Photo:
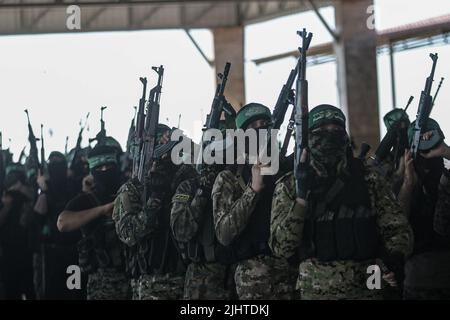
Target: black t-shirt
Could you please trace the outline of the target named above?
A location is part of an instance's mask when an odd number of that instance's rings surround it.
[[[105,197],[101,197],[95,193],[82,193],[77,196],[69,202],[66,206],[65,210],[74,212],[88,210],[99,206],[104,205],[114,200],[114,198]],[[87,235],[85,234],[89,233],[99,225],[99,223],[105,220],[109,220],[112,218],[104,216],[106,217],[100,217],[89,223],[81,228],[82,234]]]
[[[93,196],[89,193],[82,193],[77,196],[67,203],[65,210],[74,212],[86,210],[91,209],[97,206],[102,205],[98,203],[97,204]]]

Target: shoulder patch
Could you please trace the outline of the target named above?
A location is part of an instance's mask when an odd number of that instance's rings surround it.
[[[190,197],[190,195],[186,194],[177,194],[174,196],[174,200],[177,201],[185,202],[189,201]]]

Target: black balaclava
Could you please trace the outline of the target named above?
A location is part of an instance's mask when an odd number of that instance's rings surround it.
[[[63,154],[59,152],[52,152],[49,157],[48,170],[50,187],[56,191],[60,190],[62,188],[66,187],[67,181],[67,162]]]
[[[104,198],[113,197],[117,192],[120,186],[121,182],[120,176],[120,172],[117,164],[110,164],[111,167],[104,171],[98,170],[91,170],[91,173],[94,179],[95,189],[99,196]]]
[[[97,145],[89,154],[88,159],[90,170],[94,180],[95,188],[95,193],[100,197],[102,201],[110,201],[116,194],[121,184],[121,178],[120,169],[117,160],[117,154],[115,149],[109,146]],[[106,166],[106,170],[102,170],[102,168]]]

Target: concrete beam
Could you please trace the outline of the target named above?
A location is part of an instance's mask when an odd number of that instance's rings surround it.
[[[335,0],[336,27],[339,34],[339,41],[335,43],[334,47],[337,59],[338,87],[341,107],[346,111],[348,118],[349,132],[356,146],[360,146],[362,142],[367,142],[373,147],[379,144],[380,139],[377,72],[377,37],[376,30],[368,28],[367,22],[369,18],[367,11],[368,7],[373,5],[373,0]]]
[[[230,27],[228,28],[219,28],[213,29],[215,58],[215,67],[216,73],[223,71],[226,62],[230,62],[232,64],[225,93],[225,95],[234,108],[239,110],[245,103],[244,62],[244,27]]]

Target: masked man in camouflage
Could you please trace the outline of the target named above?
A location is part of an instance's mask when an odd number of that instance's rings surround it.
[[[170,155],[171,148],[167,148],[164,136],[160,135],[157,141],[159,146],[155,148],[154,155],[159,154],[154,160],[150,175],[149,183],[147,187],[148,193],[145,197],[145,205],[143,205],[142,195],[144,191],[143,185],[138,180],[131,180],[121,187],[116,201],[113,216],[116,226],[116,231],[121,241],[126,245],[127,265],[127,271],[134,280],[133,285],[133,299],[144,300],[174,300],[182,298],[184,281],[185,269],[180,255],[175,247],[170,228],[170,215],[171,201],[176,189],[181,182],[196,175],[196,171],[192,166],[184,165],[175,165],[172,161]]]
[[[87,300],[124,300],[130,298],[130,282],[125,273],[125,264],[124,247],[116,235],[114,222],[111,217],[114,206],[113,202],[117,191],[120,186],[120,172],[115,148],[104,145],[97,145],[89,154],[88,159],[90,170],[93,177],[94,187],[92,192],[80,194],[68,203],[65,209],[59,216],[57,224],[59,231],[66,232],[81,229],[82,239],[78,245],[80,266],[83,272],[88,274],[87,293]]]
[[[393,196],[390,186],[374,171],[352,156],[349,146],[349,138],[345,129],[345,117],[339,108],[328,105],[320,105],[309,112],[309,133],[308,150],[302,154],[299,178],[300,186],[300,196],[296,195],[294,174],[290,173],[283,177],[277,182],[272,209],[270,246],[277,256],[300,261],[297,288],[301,291],[301,299],[382,299],[382,290],[368,290],[368,267],[376,264],[376,259],[382,257],[390,270],[401,273],[404,258],[411,253],[413,241],[411,227]],[[388,282],[392,282],[394,274],[390,273],[385,277]]]
[[[286,261],[273,256],[268,245],[270,230],[270,211],[274,186],[273,176],[265,176],[261,174],[262,165],[258,164],[253,165],[247,164],[233,166],[219,173],[214,184],[212,194],[215,231],[218,241],[232,252],[227,263],[235,265],[234,278],[238,297],[242,300],[257,299],[290,299],[293,294],[293,280],[289,276],[289,267]],[[248,130],[269,129],[271,122],[271,114],[269,109],[261,104],[252,103],[243,107],[236,116],[236,125],[238,129]],[[249,150],[248,143],[246,147],[247,154]]]
[[[209,165],[201,164],[199,176],[185,181],[180,184],[172,200],[171,225],[172,230],[183,258],[188,266],[185,279],[184,300],[226,300],[231,299],[234,291],[230,275],[230,267],[227,260],[227,254],[228,250],[219,243],[215,235],[211,194],[213,185],[218,173],[223,170],[224,165],[218,164]],[[213,145],[221,146],[225,149],[225,140],[219,140],[211,143],[207,148]]]
[[[412,300],[423,299],[450,299],[450,245],[448,229],[448,220],[450,209],[450,195],[448,183],[449,172],[444,166],[444,159],[450,159],[450,149],[444,142],[444,135],[438,123],[434,119],[429,119],[425,125],[419,146],[419,152],[414,160],[409,151],[405,153],[402,169],[402,182],[398,197],[407,214],[414,233],[414,248],[412,256],[407,262],[405,268],[404,299]],[[410,125],[408,132],[409,140],[412,141],[415,122]]]

